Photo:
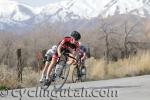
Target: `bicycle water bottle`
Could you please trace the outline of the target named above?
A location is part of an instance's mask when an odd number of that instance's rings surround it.
[[[60,76],[63,66],[59,64],[57,64],[55,70],[55,74],[58,76]]]

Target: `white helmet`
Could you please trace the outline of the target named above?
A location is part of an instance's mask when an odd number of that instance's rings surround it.
[[[54,45],[52,46],[52,50],[56,51],[57,47],[58,46]]]

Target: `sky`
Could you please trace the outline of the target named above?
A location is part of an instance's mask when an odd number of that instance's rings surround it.
[[[49,3],[53,3],[58,2],[63,0],[13,0],[11,1],[15,1],[27,4],[32,6],[35,7],[43,6]],[[6,1],[4,0],[0,0],[1,1]]]

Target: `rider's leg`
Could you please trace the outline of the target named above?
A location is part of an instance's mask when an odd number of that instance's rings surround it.
[[[52,59],[52,55],[50,54],[46,56],[46,60],[44,68],[42,72],[42,75],[40,81],[44,80],[42,79],[46,77],[46,73],[49,65],[49,63],[51,60]]]
[[[42,81],[44,77],[45,75],[46,77],[46,72],[48,68],[49,64],[49,61],[46,61],[44,68],[42,72],[42,73],[40,81]]]
[[[67,64],[70,65],[71,65],[76,62],[73,58],[68,57],[68,59]],[[76,58],[75,57],[73,54],[69,53],[69,56]]]
[[[52,67],[56,64],[57,60],[57,57],[52,57],[51,63],[50,64],[48,68],[47,74],[46,75],[46,79],[49,79],[49,75],[52,70]]]

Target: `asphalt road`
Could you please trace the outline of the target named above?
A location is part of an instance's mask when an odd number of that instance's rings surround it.
[[[133,77],[117,79],[108,80],[104,80],[89,82],[78,83],[66,84],[61,91],[56,92],[54,91],[52,86],[46,91],[41,90],[40,87],[29,88],[23,89],[12,90],[6,91],[0,91],[0,100],[150,100],[150,75],[147,75],[143,76]]]

